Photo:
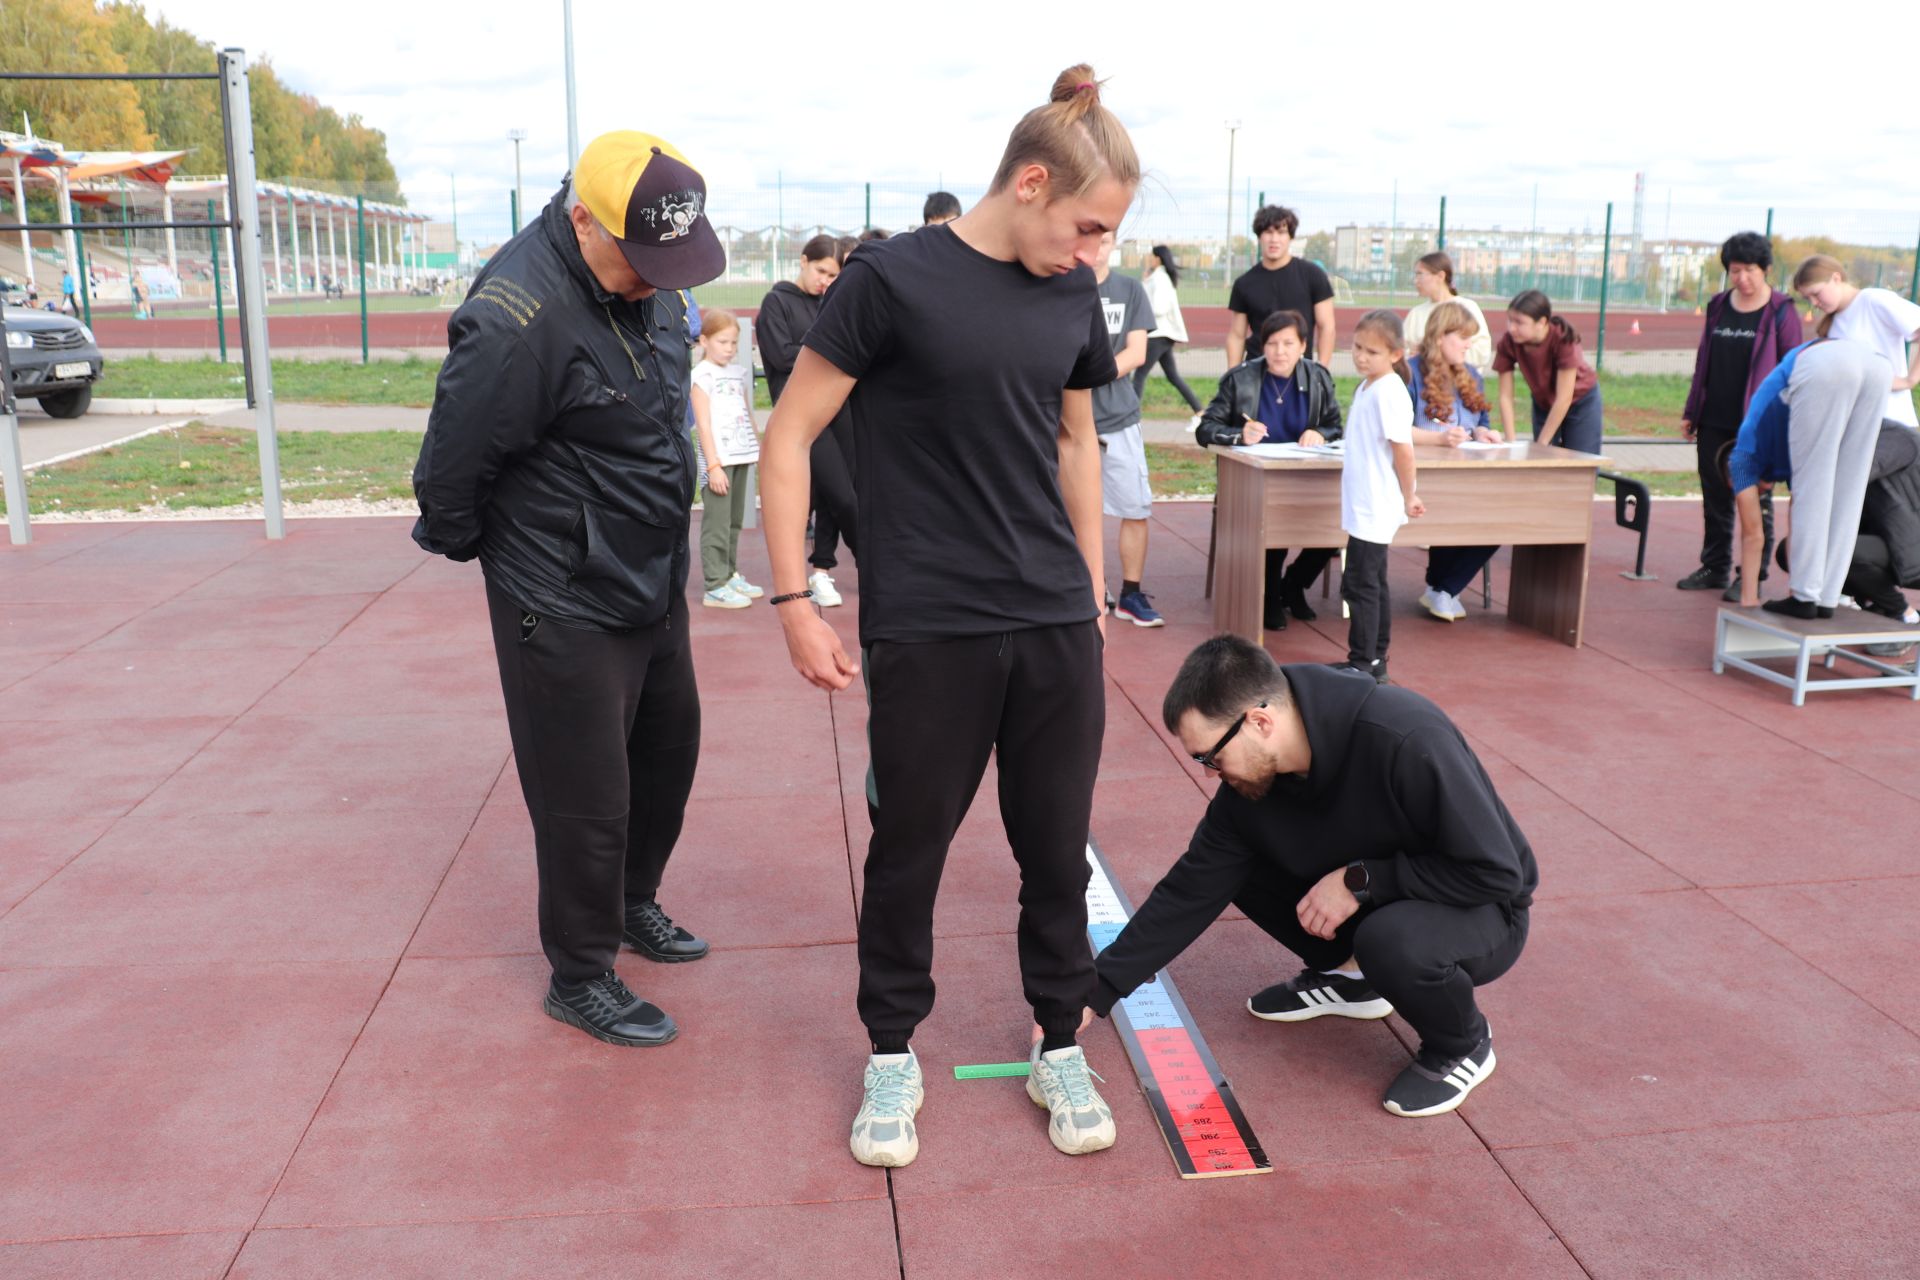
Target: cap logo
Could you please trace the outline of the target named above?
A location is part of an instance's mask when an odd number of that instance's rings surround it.
[[[700,218],[704,201],[703,194],[695,188],[666,194],[650,205],[636,211],[640,220],[650,228],[667,227],[659,236],[656,243],[663,243],[689,235],[694,223]]]

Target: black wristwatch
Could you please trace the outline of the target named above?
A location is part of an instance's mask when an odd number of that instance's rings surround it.
[[[1371,903],[1370,876],[1363,862],[1357,860],[1345,867],[1344,878],[1344,885],[1362,907]]]

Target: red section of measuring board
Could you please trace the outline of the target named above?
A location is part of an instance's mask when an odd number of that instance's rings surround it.
[[[1271,1172],[1271,1165],[1251,1131],[1237,1101],[1172,981],[1162,972],[1112,1009],[1113,1021],[1181,1176],[1191,1179]],[[1133,911],[1091,838],[1087,848],[1092,875],[1088,890],[1089,934],[1097,952],[1114,939]]]

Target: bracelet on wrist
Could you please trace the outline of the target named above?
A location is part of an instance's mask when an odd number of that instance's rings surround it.
[[[793,601],[811,599],[815,593],[811,589],[798,592],[777,595],[770,600],[770,605],[776,606]]]

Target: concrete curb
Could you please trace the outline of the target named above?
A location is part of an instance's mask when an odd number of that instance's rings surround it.
[[[130,415],[180,414],[211,414],[247,408],[245,398],[194,399],[123,399],[97,397],[91,401],[90,409],[107,414]]]

